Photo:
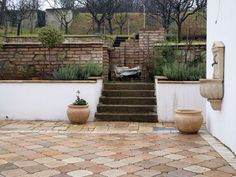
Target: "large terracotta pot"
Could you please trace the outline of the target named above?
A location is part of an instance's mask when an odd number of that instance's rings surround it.
[[[82,124],[86,123],[89,117],[90,111],[88,105],[79,106],[75,105],[69,105],[67,110],[67,114],[69,119],[72,123],[77,123]]]
[[[192,134],[197,133],[201,127],[203,122],[203,117],[200,110],[176,110],[175,115],[175,123],[177,128],[181,133]]]

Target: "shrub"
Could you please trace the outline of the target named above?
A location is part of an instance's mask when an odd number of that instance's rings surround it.
[[[63,42],[64,38],[61,32],[54,28],[50,26],[46,26],[48,27],[43,27],[39,32],[39,40],[45,48],[51,49],[52,48],[56,47],[56,46],[61,44]]]
[[[31,79],[31,78],[35,72],[34,68],[32,66],[28,65],[24,65],[19,67],[18,68],[19,75],[23,78],[21,79],[27,79],[25,80]]]
[[[87,77],[97,77],[102,75],[103,71],[102,67],[99,65],[95,63],[90,61],[91,62],[87,62],[83,67],[76,65],[77,66],[67,65],[59,67],[59,69],[53,72],[53,79],[58,80],[85,80],[89,78]]]
[[[76,80],[80,79],[79,77],[80,73],[80,69],[81,70],[79,66],[66,65],[64,66],[59,67],[59,69],[53,72],[53,79],[56,80]]]
[[[176,60],[178,56],[175,50],[170,46],[166,44],[164,44],[164,45],[157,48],[156,49],[154,52],[153,62],[154,66],[154,75],[163,75],[163,66],[167,65],[165,64],[170,64],[176,61]]]
[[[196,66],[189,66],[188,64],[184,63],[178,63],[177,62],[170,64],[166,64],[163,68],[163,73],[168,79],[176,81],[196,81],[200,79],[201,78],[205,78],[206,72],[206,66],[203,64],[199,64]]]
[[[97,77],[102,75],[103,73],[103,69],[99,64],[92,61],[88,61],[90,62],[87,62],[83,68],[81,75],[84,78],[93,77]]]

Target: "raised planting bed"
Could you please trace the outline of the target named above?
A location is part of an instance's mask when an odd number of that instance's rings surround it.
[[[173,122],[174,120],[175,109],[198,109],[202,111],[203,115],[204,118],[206,114],[206,101],[201,97],[200,92],[200,83],[197,81],[175,81],[163,80],[166,78],[160,77],[155,77],[156,96],[157,100],[157,106],[158,120],[161,122]]]
[[[42,120],[55,121],[60,120],[67,121],[68,119],[66,113],[67,105],[68,105],[74,102],[76,93],[79,89],[80,93],[80,97],[86,100],[89,104],[90,112],[89,121],[93,121],[94,117],[101,94],[103,82],[102,78],[94,78],[94,80],[76,81],[45,81],[41,80],[33,81],[30,80],[26,81],[21,80],[13,81],[0,81],[0,91],[1,95],[0,104],[0,120],[8,119],[13,120]]]

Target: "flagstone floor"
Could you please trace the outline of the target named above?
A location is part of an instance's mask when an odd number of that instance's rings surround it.
[[[213,177],[227,177],[236,176],[236,158],[229,150],[206,132],[202,131],[196,135],[184,135],[171,130],[157,132],[152,129],[156,127],[162,128],[169,127],[173,127],[173,124],[150,123],[97,122],[84,125],[72,125],[66,122],[23,121],[0,121],[0,177],[47,177],[51,176],[56,177],[80,177],[84,176],[99,177],[115,177],[119,176],[126,177],[149,177],[153,176],[158,177],[202,177],[206,176]]]

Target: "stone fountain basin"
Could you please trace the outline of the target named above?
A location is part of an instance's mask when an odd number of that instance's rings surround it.
[[[224,91],[223,90],[223,80],[219,79],[200,79],[200,92],[203,97],[208,99],[211,100],[219,100],[223,98]]]

